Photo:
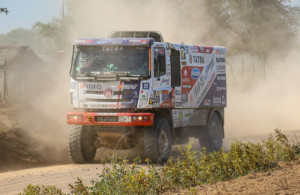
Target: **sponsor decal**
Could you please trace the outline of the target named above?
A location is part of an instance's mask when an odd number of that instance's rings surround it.
[[[191,85],[183,85],[182,88],[191,88]]]
[[[185,47],[185,52],[188,53],[189,53],[189,47]]]
[[[215,72],[211,75],[210,79],[204,89],[201,93],[199,99],[198,97],[197,104],[199,105],[201,100],[202,100],[210,87],[213,81],[215,76]],[[198,91],[197,92],[197,96],[198,94],[200,90]],[[194,94],[196,97],[195,93],[194,91]]]
[[[169,83],[170,79],[168,79],[163,78],[161,79],[161,83],[165,84],[163,83]]]
[[[224,94],[222,97],[222,104],[225,105],[226,104],[226,100]]]
[[[112,96],[113,93],[111,89],[109,89],[109,88],[104,91],[104,96],[108,98]]]
[[[194,96],[197,96],[200,90],[204,85],[204,80],[202,75],[201,75],[199,80],[197,81],[194,92]]]
[[[150,83],[143,83],[142,86],[143,89],[149,89],[150,87]]]
[[[76,87],[76,82],[71,82],[71,86],[70,87],[71,89],[75,89]]]
[[[136,89],[137,85],[136,84],[134,85],[129,85],[125,84],[127,85],[123,85],[123,89],[132,89],[132,90]]]
[[[203,47],[195,46],[191,48],[191,51],[194,53],[212,53],[213,51],[213,47]]]
[[[225,91],[226,89],[226,87],[218,87],[216,88],[217,92],[220,91]]]
[[[103,51],[108,52],[119,51],[123,51],[123,47],[122,46],[118,47],[120,46],[105,46],[107,47],[102,47]]]
[[[225,81],[226,80],[226,76],[217,76],[217,80],[221,81]]]
[[[200,70],[197,68],[193,68],[191,72],[191,75],[192,79],[197,80],[199,78],[200,74]]]
[[[184,116],[189,118],[194,116],[194,113],[186,113]]]
[[[152,105],[157,104],[159,105],[160,103],[160,96],[158,95],[154,95],[154,97],[149,98],[149,104],[154,104]]]
[[[208,70],[209,72],[210,68],[211,70],[214,65],[213,57],[209,64],[205,66],[205,73],[206,75],[204,79],[206,80],[208,75]]]
[[[139,39],[140,40],[134,39],[130,40],[128,40],[128,43],[149,43],[149,40]]]
[[[201,63],[201,64],[205,63],[204,58],[203,56],[193,56],[193,62],[196,63]]]
[[[115,104],[111,104],[107,106],[110,108],[126,108],[126,105]],[[130,108],[132,104],[129,104],[129,106]]]
[[[186,82],[189,83],[190,82],[189,78],[182,78],[182,82]]]
[[[112,43],[112,40],[108,39],[100,39],[99,41],[98,39],[96,43],[98,44],[111,43]]]
[[[79,44],[82,43],[80,44],[89,43],[94,43],[96,40],[87,39],[89,40],[84,40],[80,39],[82,40],[77,40],[74,42]]]
[[[187,77],[188,75],[188,74],[187,70],[184,70],[184,76]]]
[[[220,55],[224,55],[225,53],[225,49],[216,49],[215,53]]]
[[[191,54],[189,56],[189,61],[191,65],[192,63],[193,58]]]
[[[89,90],[94,90],[98,91],[101,90],[101,84],[99,83],[87,83],[85,86],[86,89]]]
[[[211,100],[209,99],[205,99],[204,102],[204,106],[210,106],[211,104]]]
[[[225,63],[225,58],[216,58],[216,62],[218,63],[222,63],[220,62]]]
[[[181,101],[184,105],[184,103],[188,102],[188,95],[189,94],[185,93],[184,94],[183,93],[181,97]]]
[[[222,98],[220,97],[213,97],[213,104],[221,104],[222,102]]]
[[[184,60],[186,59],[186,55],[184,49],[181,49],[181,59]]]
[[[163,90],[162,93],[162,101],[169,101],[169,94],[168,90]]]
[[[181,95],[181,91],[179,90],[175,90],[175,94],[177,95]]]
[[[88,104],[83,106],[86,106],[84,107],[95,108],[99,107],[103,108],[107,108],[110,106],[106,104]]]
[[[147,100],[148,98],[148,96],[144,94],[141,96],[141,100]]]
[[[221,65],[217,66],[217,71],[220,72],[225,72],[225,65]]]

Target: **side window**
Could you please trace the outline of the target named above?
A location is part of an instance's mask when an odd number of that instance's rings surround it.
[[[165,52],[165,48],[161,47],[155,47],[154,50],[154,77],[158,77],[166,74],[166,69]]]

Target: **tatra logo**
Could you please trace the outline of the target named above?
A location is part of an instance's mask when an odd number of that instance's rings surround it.
[[[193,59],[194,63],[205,63],[204,58],[203,56],[193,56]]]
[[[107,88],[104,92],[105,97],[109,98],[110,97],[112,96],[112,90],[108,88],[108,90]]]

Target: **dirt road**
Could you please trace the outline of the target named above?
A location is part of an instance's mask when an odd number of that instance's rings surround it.
[[[12,165],[8,163],[4,164],[0,164],[0,194],[17,194],[23,191],[23,190],[29,183],[34,185],[38,184],[43,185],[54,185],[63,190],[63,192],[68,193],[69,189],[68,184],[74,184],[78,176],[83,180],[84,184],[90,184],[91,179],[97,179],[97,174],[100,173],[104,166],[105,165],[100,163],[101,159],[100,156],[106,155],[106,158],[110,153],[105,150],[100,149],[97,152],[96,158],[94,164],[76,165],[69,161],[71,160],[65,160],[62,162],[43,162],[45,163],[37,162],[33,162],[19,161],[17,164],[16,162]],[[288,177],[290,178],[299,179],[300,175],[300,167],[299,163],[294,171],[288,173],[293,174]],[[264,180],[257,178],[265,175],[262,173],[256,177],[258,181],[254,185],[259,188],[260,184],[259,180],[260,181]],[[139,151],[130,151],[129,158],[135,155],[140,155]],[[177,146],[173,146],[174,153],[172,155],[176,157],[178,154]],[[230,141],[226,140],[224,144],[225,146],[229,146]],[[280,175],[287,175],[286,169],[283,173],[277,173]],[[300,131],[297,131],[297,135],[299,138]],[[274,186],[275,193],[276,189],[276,184],[272,184]],[[247,194],[247,191],[242,190],[243,192]],[[267,185],[262,185],[264,189]],[[249,187],[249,189],[253,190],[253,187]],[[198,189],[200,194],[201,194],[201,189]],[[247,139],[253,140],[253,138],[249,138]],[[276,178],[276,174],[272,177]],[[212,188],[211,191],[216,192]],[[65,155],[68,156],[67,152]],[[210,189],[209,185],[207,188]],[[274,179],[273,183],[276,181]],[[292,185],[299,186],[294,184]]]
[[[8,172],[0,173],[0,194],[17,194],[23,191],[23,190],[28,184],[32,184],[37,185],[35,184],[46,185],[55,185],[63,190],[63,192],[67,193],[69,189],[68,188],[68,184],[73,184],[79,176],[84,182],[84,183],[88,184],[92,178],[97,178],[97,174],[102,170],[103,165],[99,164],[78,165],[72,164],[68,164],[66,165],[57,165],[45,167],[35,168]]]

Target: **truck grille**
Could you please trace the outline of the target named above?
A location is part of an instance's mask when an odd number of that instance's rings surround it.
[[[90,98],[86,99],[87,102],[131,102],[131,99],[88,99]]]
[[[97,122],[118,122],[118,116],[95,116],[94,120]]]

